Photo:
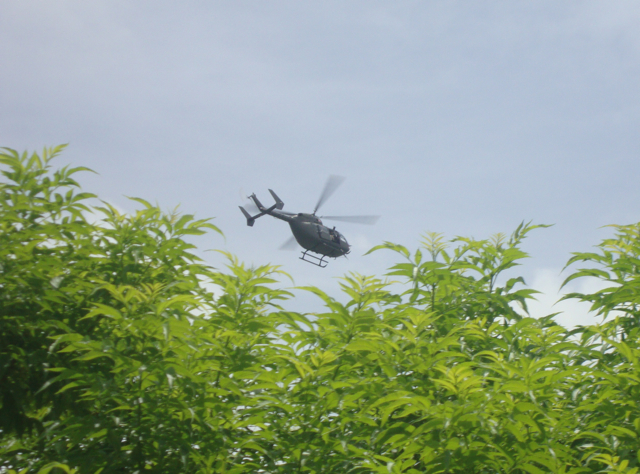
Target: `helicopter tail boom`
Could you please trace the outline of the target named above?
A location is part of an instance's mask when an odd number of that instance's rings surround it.
[[[258,208],[260,212],[252,217],[241,205],[239,207],[245,217],[246,217],[248,226],[253,226],[256,219],[264,215],[268,214],[281,219],[286,220],[288,219],[280,214],[273,213],[274,210],[281,210],[284,206],[283,202],[270,188],[269,191],[274,199],[275,200],[275,204],[268,208],[267,208],[262,204],[254,193],[249,198],[253,200],[255,204]]]
[[[238,206],[247,220],[247,225],[249,226],[253,226],[255,222],[256,219],[263,216],[264,215],[269,214],[273,215],[272,211],[276,209],[276,205],[274,205],[269,208],[265,208],[263,207],[261,208],[261,212],[253,216],[251,216],[242,206]]]

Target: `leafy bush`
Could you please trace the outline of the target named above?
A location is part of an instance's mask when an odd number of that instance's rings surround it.
[[[521,249],[522,240],[539,225],[521,224],[509,238],[500,234],[487,241],[459,238],[447,243],[441,235],[429,234],[416,252],[388,242],[370,251],[395,251],[403,261],[392,267],[387,275],[404,280],[405,292],[396,295],[387,280],[355,274],[345,275],[341,285],[347,304],[314,287],[304,288],[321,298],[327,311],[305,315],[284,310],[279,303],[293,296],[277,283],[285,274],[275,265],[248,268],[229,255],[225,271],[210,268],[194,255],[186,237],[219,230],[206,220],[161,211],[140,198],[138,212],[127,216],[79,189],[72,176],[85,168],[51,169],[51,160],[61,151],[61,147],[30,155],[7,149],[0,155],[5,181],[0,190],[0,472],[368,473],[637,473],[640,414],[638,323],[640,224],[616,227],[617,236],[602,243],[598,252],[575,254],[568,264],[584,261],[595,268],[579,269],[566,280],[595,275],[612,285],[594,294],[573,294],[566,296],[591,302],[594,310],[609,318],[601,325],[568,330],[554,323],[552,315],[534,319],[527,315],[527,302],[536,291],[522,287],[523,279],[502,276],[527,256]]]

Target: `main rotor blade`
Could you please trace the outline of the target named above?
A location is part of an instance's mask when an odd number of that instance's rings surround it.
[[[378,220],[381,216],[371,215],[363,215],[359,216],[321,216],[320,219],[333,220],[354,223],[368,225],[374,225]]]
[[[294,250],[297,246],[297,241],[296,241],[294,236],[291,236],[288,240],[283,243],[279,248],[281,250]]]
[[[256,214],[260,212],[257,206],[249,196],[242,194],[242,190],[240,195],[242,202],[242,207],[244,207],[246,211],[250,213],[252,215]]]
[[[327,199],[331,196],[344,180],[345,178],[341,176],[335,175],[330,175],[315,207],[313,213],[314,215]]]

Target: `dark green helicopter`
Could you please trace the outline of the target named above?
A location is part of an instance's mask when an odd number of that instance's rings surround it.
[[[275,204],[268,208],[259,201],[255,194],[251,194],[249,197],[257,207],[259,212],[252,216],[243,207],[239,206],[247,221],[247,226],[253,226],[256,219],[264,215],[269,215],[289,223],[293,236],[281,246],[281,250],[291,248],[296,242],[305,249],[302,253],[301,259],[323,268],[328,264],[324,257],[336,258],[347,255],[350,251],[350,246],[344,236],[334,228],[330,228],[322,224],[322,219],[335,220],[363,224],[374,224],[380,216],[315,216],[318,210],[344,180],[343,177],[332,175],[328,180],[312,213],[293,213],[282,211],[284,204],[274,191],[269,189],[270,193],[275,201]],[[309,253],[319,254],[320,257]]]

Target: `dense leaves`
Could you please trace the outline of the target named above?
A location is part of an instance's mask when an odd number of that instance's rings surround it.
[[[602,324],[569,331],[555,323],[552,315],[533,319],[527,312],[527,301],[535,294],[520,277],[509,275],[526,255],[521,248],[524,237],[538,226],[522,223],[510,237],[499,235],[485,241],[428,234],[417,251],[387,242],[370,251],[395,251],[401,260],[387,274],[400,282],[352,273],[342,278],[342,294],[332,296],[314,287],[302,288],[318,297],[327,310],[309,315],[287,311],[281,303],[293,295],[279,286],[286,273],[271,265],[249,269],[229,254],[226,270],[211,269],[194,254],[191,236],[218,229],[206,220],[162,211],[141,199],[135,199],[140,210],[129,216],[81,191],[73,176],[84,168],[51,169],[51,161],[61,148],[30,155],[7,149],[0,156],[4,178],[0,192],[0,472],[40,472],[117,473],[121,472],[266,473],[637,473],[640,425],[639,298],[640,225],[616,226],[617,235],[601,244],[597,252],[575,254],[568,264],[584,263],[567,281],[584,277],[603,279],[608,287],[596,293],[567,295],[591,303],[593,309],[607,318]]]

